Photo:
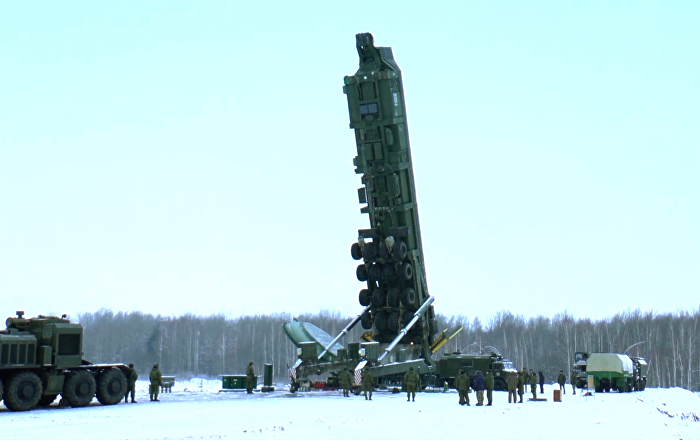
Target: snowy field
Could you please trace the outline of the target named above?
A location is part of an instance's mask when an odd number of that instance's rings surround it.
[[[681,389],[650,389],[637,393],[601,393],[589,398],[570,394],[570,386],[561,403],[552,402],[553,385],[545,385],[546,402],[526,402],[522,404],[508,404],[506,392],[494,392],[494,407],[475,407],[475,393],[470,393],[471,407],[459,406],[457,392],[418,393],[415,402],[406,402],[405,394],[375,393],[372,401],[365,401],[362,396],[343,397],[339,392],[311,392],[292,395],[285,390],[248,395],[244,392],[218,393],[220,381],[196,379],[176,384],[172,393],[160,395],[160,402],[149,402],[147,382],[137,383],[137,404],[99,405],[96,401],[87,408],[60,408],[55,404],[48,408],[19,413],[0,407],[0,439],[213,439],[242,438],[317,439],[338,438],[359,439],[378,438],[425,439],[446,438],[521,439],[700,439],[700,395]]]

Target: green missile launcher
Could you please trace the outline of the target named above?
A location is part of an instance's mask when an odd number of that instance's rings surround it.
[[[350,120],[350,128],[354,130],[357,154],[354,160],[355,172],[360,175],[362,185],[358,190],[359,203],[363,205],[359,212],[369,214],[370,228],[358,230],[358,241],[351,246],[351,255],[356,260],[362,260],[356,270],[357,279],[367,284],[359,293],[359,303],[368,308],[360,318],[363,328],[372,330],[373,339],[381,343],[391,342],[413,318],[416,311],[429,297],[425,272],[416,195],[401,71],[389,47],[376,47],[371,33],[356,34],[356,44],[360,62],[356,74],[345,77],[343,91],[347,95]],[[421,315],[420,319],[400,341],[404,344],[421,344],[427,349],[437,332],[432,304]],[[426,350],[425,359],[431,359]]]

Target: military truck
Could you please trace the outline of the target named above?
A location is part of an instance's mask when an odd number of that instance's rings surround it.
[[[126,373],[130,371],[128,366],[121,364],[93,364],[82,358],[83,334],[82,325],[70,322],[65,315],[61,317],[40,315],[33,318],[23,318],[24,312],[19,310],[16,317],[9,317],[6,321],[6,329],[0,332],[0,395],[6,407],[13,411],[27,411],[39,406],[49,406],[59,394],[68,406],[79,407],[87,406],[95,396],[101,404],[108,405],[119,403],[126,393],[127,385]]]
[[[641,391],[645,389],[646,383],[647,364],[644,359],[639,357],[631,358],[627,354],[605,353],[591,353],[586,362],[586,374],[593,377],[595,390],[597,392],[616,390],[620,392]]]
[[[445,354],[436,361],[436,375],[438,380],[448,384],[450,388],[454,388],[454,380],[458,375],[460,370],[464,370],[469,377],[473,377],[477,371],[481,371],[485,376],[486,371],[491,370],[494,376],[494,390],[507,390],[506,379],[511,372],[517,373],[517,369],[514,367],[513,363],[496,352],[492,352],[487,354],[463,354],[459,352],[455,352]]]
[[[587,383],[586,362],[589,356],[588,352],[576,352],[574,361],[573,370],[576,377],[576,382],[575,386],[578,388],[587,388]]]

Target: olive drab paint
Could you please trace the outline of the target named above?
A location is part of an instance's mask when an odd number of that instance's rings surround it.
[[[416,194],[406,115],[406,107],[401,72],[390,47],[376,47],[371,33],[356,34],[356,45],[359,57],[359,68],[356,73],[345,77],[343,91],[347,95],[350,123],[350,128],[354,130],[357,155],[354,159],[355,173],[362,177],[357,199],[362,206],[360,212],[369,215],[370,229],[358,230],[358,241],[352,245],[351,254],[355,260],[362,260],[356,270],[357,279],[367,284],[359,293],[359,301],[362,306],[370,306],[361,319],[362,327],[373,332],[373,340],[380,342],[391,342],[413,317],[414,313],[429,297],[425,272]],[[434,310],[431,305],[401,341],[407,344],[422,344],[425,359],[431,359],[427,350],[437,332]]]

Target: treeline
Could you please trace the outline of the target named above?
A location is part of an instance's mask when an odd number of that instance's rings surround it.
[[[544,372],[548,381],[553,381],[559,370],[571,371],[575,351],[627,353],[632,356],[643,356],[649,364],[648,387],[681,387],[693,390],[700,390],[700,306],[697,311],[668,313],[627,311],[603,320],[577,319],[566,311],[551,317],[540,316],[527,318],[503,310],[484,324],[477,317],[437,315],[438,328],[454,330],[463,325],[463,330],[447,343],[440,353],[458,351],[465,353],[489,352],[494,346],[519,369],[525,367]],[[156,316],[139,312],[115,313],[105,309],[92,313],[83,313],[77,319],[85,328],[84,348],[85,358],[95,362],[133,362],[144,378],[153,363],[159,363],[164,374],[176,375],[182,378],[197,376],[215,377],[222,374],[242,374],[248,362],[253,361],[259,375],[265,362],[273,364],[276,380],[286,382],[288,368],[296,361],[296,348],[285,335],[282,325],[293,317],[285,313],[228,318],[222,315],[202,316],[187,314],[177,317]],[[339,333],[351,318],[338,312],[322,311],[317,314],[299,315],[297,319],[313,323],[333,336]],[[342,342],[359,340],[362,329],[358,324]]]

